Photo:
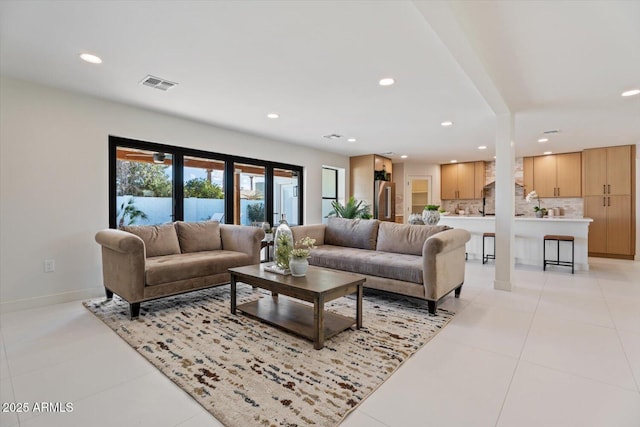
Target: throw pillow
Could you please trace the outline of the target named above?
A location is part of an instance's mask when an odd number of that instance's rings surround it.
[[[337,217],[331,217],[328,221],[326,229],[324,242],[325,244],[348,247],[371,250],[375,250],[378,231],[379,221],[372,219],[365,220],[363,219],[349,219]]]
[[[216,221],[194,222],[187,222],[177,221],[176,226],[179,242],[182,253],[219,250],[222,249],[220,230],[220,224]]]
[[[175,227],[173,223],[148,226],[122,226],[121,230],[134,234],[141,238],[144,242],[146,251],[146,257],[152,257],[166,255],[177,254],[181,253]]]
[[[437,225],[433,226],[425,225],[406,225],[387,222],[382,222],[379,227],[377,245],[376,249],[380,251],[416,255],[422,255],[423,244],[431,236],[445,230],[450,229],[450,227],[443,225]]]

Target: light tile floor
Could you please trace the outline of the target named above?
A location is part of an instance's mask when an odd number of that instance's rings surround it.
[[[342,422],[344,427],[472,426],[517,427],[535,426],[554,427],[576,426],[639,427],[640,420],[640,262],[591,258],[591,271],[571,275],[565,267],[543,272],[538,269],[516,267],[512,292],[493,290],[493,266],[471,261],[467,263],[466,282],[459,300],[448,296],[442,305],[457,312],[451,323]],[[154,368],[77,302],[0,315],[0,401],[5,402],[72,402],[73,413],[0,413],[0,426],[178,426],[185,427],[221,425],[192,399]]]

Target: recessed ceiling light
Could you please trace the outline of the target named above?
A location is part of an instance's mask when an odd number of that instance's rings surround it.
[[[407,155],[401,155],[400,157],[404,159],[408,157]]]
[[[549,138],[541,138],[537,140],[539,141],[537,142],[542,143],[550,141],[547,139]]]
[[[633,90],[629,90],[622,93],[621,96],[626,97],[632,96],[640,94],[640,89],[631,89]]]
[[[446,127],[452,126],[453,124],[453,122],[451,121],[443,121],[445,122],[441,122],[441,126]]]
[[[552,151],[546,151],[542,154],[547,155],[553,154],[552,153]]]
[[[493,156],[494,159],[496,159],[496,156]]]
[[[396,81],[392,78],[381,78],[383,79],[379,80],[379,85],[382,86],[389,86],[394,84],[395,82]]]
[[[275,119],[279,118],[279,114],[275,113],[270,113],[266,115],[268,116],[267,117],[271,119]]]
[[[487,149],[487,146],[481,145],[483,146],[478,146],[479,151],[480,150],[484,150]]]
[[[98,64],[102,63],[102,59],[98,56],[86,53],[82,53],[81,55],[80,53],[80,58],[85,61],[94,64]]]
[[[451,160],[450,163],[457,163],[457,160],[453,159],[455,160]]]
[[[350,142],[356,142],[356,138],[348,138],[347,141]]]

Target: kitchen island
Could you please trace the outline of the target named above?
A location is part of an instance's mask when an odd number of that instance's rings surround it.
[[[543,263],[543,236],[548,234],[569,235],[575,237],[575,270],[588,270],[588,233],[589,225],[593,220],[589,218],[577,218],[553,217],[549,218],[523,217],[515,217],[514,222],[514,233],[515,237],[514,254],[516,264],[536,266],[542,269]],[[495,232],[495,216],[475,216],[447,215],[442,216],[438,224],[468,230],[471,234],[471,239],[466,246],[469,259],[482,259],[482,234],[486,232]],[[560,260],[571,260],[571,244],[561,241],[560,248]],[[555,259],[557,252],[555,242],[547,242],[547,258]],[[486,242],[488,253],[493,253],[493,240],[487,237]],[[547,269],[558,270],[563,270],[567,268],[547,266]]]

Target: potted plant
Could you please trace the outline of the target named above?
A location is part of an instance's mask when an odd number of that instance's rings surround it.
[[[291,250],[291,255],[289,263],[289,267],[292,275],[297,277],[305,275],[308,268],[308,258],[310,255],[310,250],[315,248],[315,244],[316,240],[308,237],[305,237],[295,242],[294,249]]]
[[[440,214],[438,210],[440,206],[430,204],[425,206],[422,216],[423,216],[423,222],[427,225],[435,225],[439,222]]]
[[[536,198],[538,202],[538,206],[534,206],[534,210],[536,218],[541,218],[545,215],[547,211],[546,208],[542,208],[541,205],[540,199],[536,191],[532,190],[531,192],[527,194],[526,199],[527,203],[529,203]]]
[[[336,201],[331,202],[333,209],[327,216],[334,216],[351,219],[359,218],[366,219],[370,219],[371,215],[369,212],[369,206],[363,203],[363,201],[357,201],[352,195],[348,200],[344,207],[340,202]]]

